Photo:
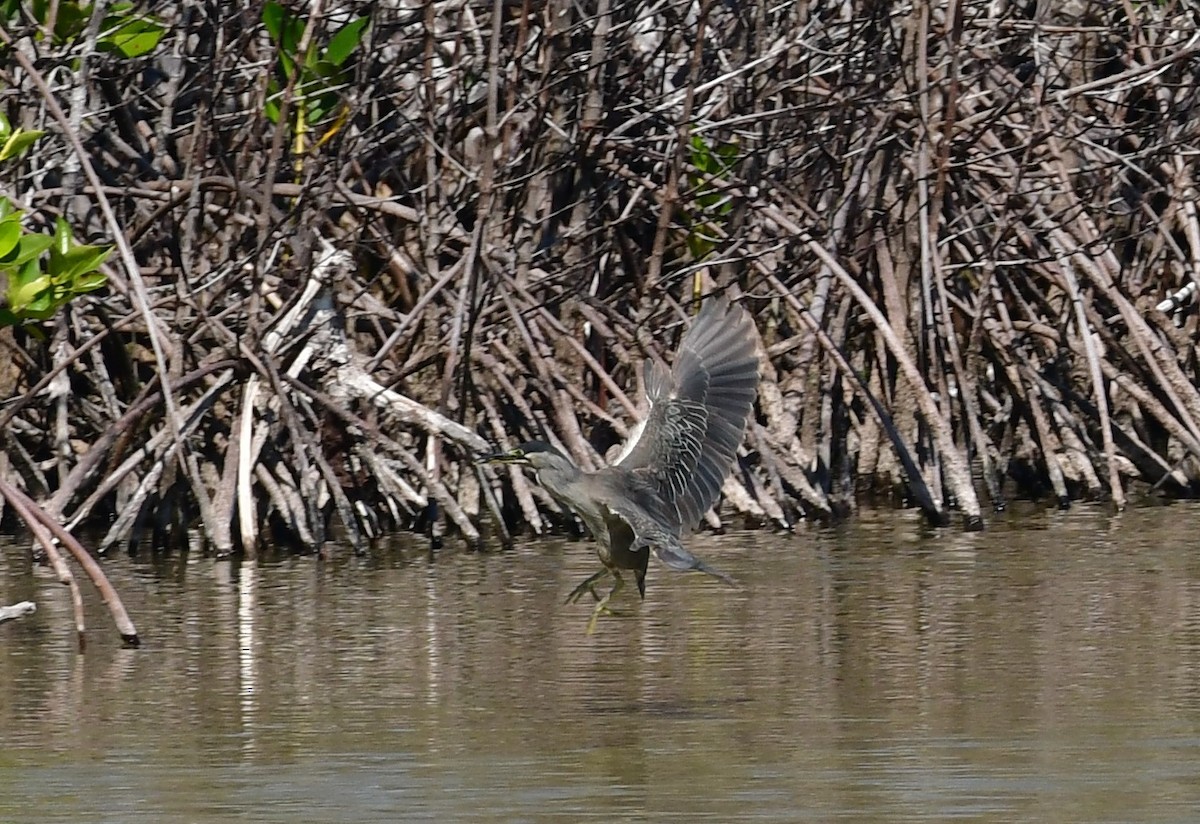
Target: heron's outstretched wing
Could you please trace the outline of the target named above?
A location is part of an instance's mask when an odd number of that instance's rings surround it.
[[[616,463],[650,480],[665,502],[675,508],[681,525],[692,529],[715,502],[741,442],[757,390],[759,376],[752,321],[741,307],[729,305],[724,299],[709,299],[684,337],[670,373],[648,360],[645,365],[645,381],[650,410]]]

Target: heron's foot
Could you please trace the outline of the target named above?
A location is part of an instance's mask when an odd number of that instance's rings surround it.
[[[598,620],[603,615],[614,617],[629,617],[630,614],[622,611],[615,610],[607,606],[608,596],[604,596],[600,601],[595,608],[587,626],[586,634],[590,636],[594,633]]]
[[[609,601],[624,588],[624,583],[623,578],[614,570],[615,583],[609,593],[599,600],[589,621],[586,632],[589,636],[594,633],[597,621],[602,614],[621,617],[624,615],[612,609],[608,605]]]
[[[597,573],[589,577],[573,590],[566,598],[564,603],[569,604],[577,603],[585,593],[590,593],[594,600],[598,602],[602,601],[602,597],[596,590],[596,584],[602,579],[609,574],[609,570],[606,567]]]

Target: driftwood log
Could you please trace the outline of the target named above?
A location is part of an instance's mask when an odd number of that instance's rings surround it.
[[[15,620],[26,616],[36,612],[36,603],[28,601],[23,601],[12,605],[4,606],[0,606],[0,623]]]

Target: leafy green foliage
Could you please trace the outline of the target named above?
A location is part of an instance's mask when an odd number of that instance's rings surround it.
[[[714,229],[722,227],[732,209],[732,204],[727,194],[721,192],[714,182],[729,180],[739,159],[739,146],[735,143],[720,143],[712,147],[699,135],[692,135],[690,142],[690,159],[693,170],[689,175],[689,180],[694,196],[686,212],[689,225],[687,241],[688,249],[695,261],[701,261],[713,251],[719,239]]]
[[[117,3],[112,6],[104,24],[98,47],[102,51],[114,51],[126,58],[135,58],[152,52],[157,46],[166,32],[166,28],[151,16],[134,14],[132,3]]]
[[[98,51],[115,53],[125,58],[134,58],[148,54],[156,48],[166,32],[166,26],[152,16],[136,12],[134,4],[129,2],[116,2],[108,8],[97,42]],[[58,0],[54,16],[52,37],[56,44],[73,43],[85,30],[93,12],[93,5],[69,0]],[[13,20],[24,10],[44,28],[51,20],[52,0],[3,0],[0,4],[0,21]]]
[[[101,288],[106,284],[106,277],[98,269],[111,252],[111,248],[76,243],[70,225],[60,217],[57,221],[54,235],[47,235],[25,232],[20,223],[21,213],[5,198],[0,198],[0,278],[6,279],[5,305],[0,307],[0,325],[15,325],[37,320],[46,320],[65,304],[79,295]]]
[[[6,306],[0,309],[0,323],[10,324],[49,319],[62,305],[79,295],[103,287],[106,281],[105,276],[97,271],[110,252],[110,248],[76,243],[69,225],[59,217],[54,235],[22,234],[0,259],[0,273],[7,274]],[[19,224],[20,213],[13,211],[3,221],[6,225]]]
[[[5,115],[0,111],[0,161],[16,157],[23,153],[38,139],[46,133],[41,130],[27,130],[19,128],[13,128]]]
[[[76,243],[70,224],[59,217],[53,235],[27,232],[21,224],[21,214],[7,198],[0,198],[0,282],[4,288],[3,303],[0,307],[0,326],[12,326],[50,318],[65,304],[78,296],[105,287],[107,277],[98,270],[111,252],[111,247]],[[138,57],[155,49],[167,29],[151,17],[134,13],[132,3],[118,2],[109,7],[97,45],[99,50],[116,52],[126,58]],[[53,38],[68,43],[82,33],[92,13],[92,6],[66,0],[59,0],[54,21]],[[21,156],[45,133],[40,130],[28,130],[13,126],[4,114],[0,112],[0,162]],[[50,18],[50,0],[0,0],[0,25],[26,11],[45,27]]]
[[[362,43],[369,17],[355,18],[338,29],[322,47],[314,37],[300,55],[300,45],[307,23],[306,18],[293,14],[277,2],[267,2],[261,18],[277,51],[277,70],[270,80],[264,112],[270,121],[278,124],[284,88],[294,81],[293,113],[298,153],[303,151],[303,133],[324,122],[343,107],[339,91],[350,79],[346,64]]]

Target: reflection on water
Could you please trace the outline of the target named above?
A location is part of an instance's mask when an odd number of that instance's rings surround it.
[[[89,603],[90,649],[85,657],[73,653],[68,595],[45,570],[29,571],[24,548],[8,544],[0,554],[0,601],[37,600],[36,616],[0,627],[1,821],[487,821],[672,819],[683,821],[1195,821],[1200,802],[1200,558],[1194,544],[1200,507],[1180,505],[1111,517],[1096,508],[1067,513],[1011,512],[981,535],[929,530],[910,514],[868,513],[847,526],[786,536],[751,533],[696,537],[691,548],[741,581],[740,589],[652,568],[647,600],[627,618],[602,620],[594,637],[583,634],[590,607],[561,605],[564,595],[596,564],[588,544],[544,541],[494,556],[447,552],[431,563],[420,546],[396,544],[365,558],[282,558],[239,567],[198,557],[110,559],[106,565],[137,623],[145,648],[123,651],[99,603]]]

